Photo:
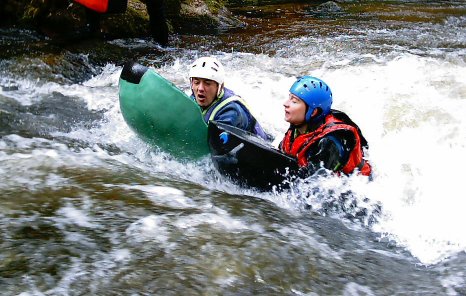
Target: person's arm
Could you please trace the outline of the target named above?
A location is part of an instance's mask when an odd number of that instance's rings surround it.
[[[248,130],[249,126],[249,119],[248,115],[239,104],[233,103],[228,104],[220,110],[216,114],[214,119],[215,121],[234,126],[243,130]]]
[[[313,158],[320,163],[322,163],[323,167],[329,170],[336,171],[340,170],[346,163],[348,160],[349,152],[345,146],[345,140],[331,135],[328,135],[320,140],[318,144],[318,150]]]
[[[308,157],[309,163],[307,167],[301,169],[301,175],[306,177],[314,174],[318,169],[322,167],[331,171],[339,171],[345,166],[348,160],[351,149],[352,141],[349,134],[345,135],[341,134],[335,135],[330,134],[322,138],[314,148],[308,151]]]

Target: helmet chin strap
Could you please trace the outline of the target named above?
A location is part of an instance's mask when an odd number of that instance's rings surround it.
[[[217,98],[219,98],[223,93],[224,87],[224,83],[222,83],[222,84],[218,86],[217,94]]]

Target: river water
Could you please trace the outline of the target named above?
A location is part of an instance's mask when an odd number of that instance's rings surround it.
[[[3,295],[403,295],[466,295],[466,219],[463,169],[466,165],[466,3],[462,1],[348,1],[339,4],[340,9],[329,11],[303,3],[272,6],[237,6],[231,8],[249,26],[216,34],[171,36],[171,45],[163,49],[149,39],[104,40],[63,46],[31,32],[12,29],[0,30],[1,47],[0,62],[0,287]],[[358,123],[370,145],[368,156],[376,172],[371,183],[360,177],[319,176],[298,182],[285,191],[258,192],[242,187],[217,174],[209,158],[193,162],[180,161],[145,144],[126,126],[118,107],[118,81],[122,63],[129,58],[152,67],[188,93],[187,67],[196,57],[213,54],[223,62],[228,72],[226,84],[245,98],[263,126],[279,140],[286,130],[282,104],[295,77],[308,74],[323,78],[334,91],[334,108],[345,111]]]

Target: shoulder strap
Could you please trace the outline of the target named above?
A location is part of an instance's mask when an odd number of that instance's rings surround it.
[[[357,124],[352,121],[347,114],[343,112],[338,110],[332,109],[331,112],[334,117],[356,128],[359,134],[361,141],[361,146],[367,148],[368,148],[368,143]]]
[[[236,101],[240,102],[242,104],[249,110],[249,109],[246,104],[242,98],[236,95],[231,97],[230,97],[222,101],[214,107],[214,110],[212,111],[208,120],[210,121],[213,120],[217,112],[223,108],[226,105],[231,102]]]

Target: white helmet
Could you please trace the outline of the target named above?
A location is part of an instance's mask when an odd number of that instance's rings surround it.
[[[219,84],[219,89],[224,82],[225,76],[225,72],[223,66],[216,58],[210,57],[201,57],[194,62],[191,66],[189,73],[190,80],[195,77],[207,79],[215,81]]]

